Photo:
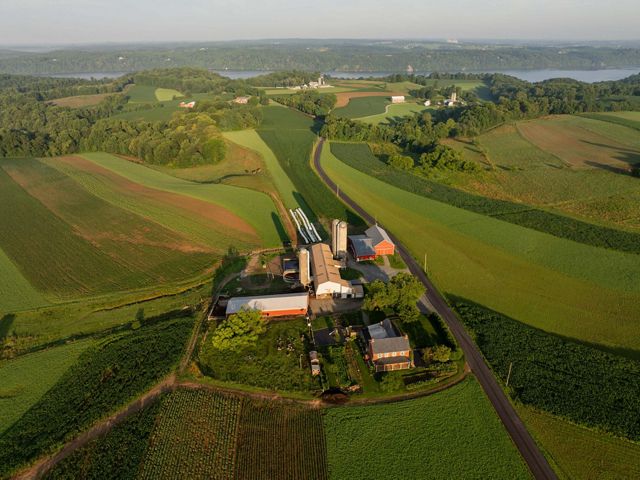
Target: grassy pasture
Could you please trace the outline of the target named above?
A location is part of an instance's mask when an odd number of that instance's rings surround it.
[[[336,199],[313,171],[310,166],[310,158],[316,137],[312,130],[313,120],[301,113],[287,108],[274,106],[263,109],[264,119],[258,131],[259,135],[276,157],[281,167],[291,180],[296,190],[294,197],[298,204],[306,204],[309,208],[303,208],[312,221],[316,218],[344,218],[357,223],[357,218]]]
[[[596,132],[594,128],[586,128],[578,123],[590,122],[590,120],[577,117],[556,117],[542,120],[519,122],[518,129],[522,136],[541,150],[561,159],[565,163],[575,168],[594,168],[611,169],[625,171],[633,164],[640,163],[640,141],[637,134],[634,130],[628,130],[630,141],[638,144],[621,143],[619,139],[612,138],[614,132],[608,135]],[[604,123],[599,126],[611,132],[626,128]]]
[[[583,114],[582,117],[585,117],[626,126],[640,131],[640,112],[630,111],[632,112],[613,112],[597,113]]]
[[[334,109],[332,113],[337,116],[354,119],[385,114],[387,105],[390,105],[390,96],[366,96],[354,98],[351,98],[346,106]]]
[[[274,153],[255,130],[242,130],[244,131],[228,132],[224,133],[225,138],[234,143],[258,153],[262,158],[286,208],[295,208],[299,206],[298,201],[295,196],[296,189],[291,180],[278,161]]]
[[[340,184],[340,189],[364,206],[403,241],[416,258],[423,259],[426,252],[429,273],[444,292],[472,300],[537,327],[582,340],[631,348],[640,348],[637,338],[640,332],[638,302],[640,298],[638,256],[583,245],[460,209],[410,193],[373,178],[340,162],[325,147],[322,162],[329,175]]]
[[[560,479],[605,479],[640,478],[640,445],[579,426],[570,423],[561,419],[525,406],[517,405],[518,413],[532,435],[547,457]]]
[[[0,363],[0,434],[13,424],[47,392],[76,361],[80,354],[93,343],[92,339],[68,344],[26,355]]]
[[[428,110],[434,111],[431,107],[425,107],[423,104],[410,102],[399,104],[388,104],[384,113],[380,114],[357,118],[357,120],[372,124],[387,123],[395,118],[408,116]]]
[[[35,308],[47,305],[49,302],[33,287],[7,255],[0,248],[0,340],[9,333],[9,324],[5,327],[3,323],[2,315],[7,312],[31,308]]]
[[[327,409],[324,415],[330,479],[363,479],[450,478],[530,478],[528,471],[480,387],[474,379],[468,379],[461,384],[432,396],[396,403],[367,406],[353,406]]]
[[[488,163],[493,166],[478,176],[458,176],[449,180],[459,188],[488,197],[544,207],[601,224],[634,229],[640,229],[640,182],[626,174],[615,173],[602,168],[570,168],[557,157],[538,148],[521,136],[513,125],[505,125],[484,134],[476,139],[486,154],[486,159],[475,145],[466,142],[449,140],[447,144],[462,151],[466,159],[478,162],[486,168]],[[600,135],[613,136],[615,141],[632,142],[638,138],[628,134],[635,131],[625,127],[594,120],[579,118],[579,126],[586,129],[598,129]],[[575,117],[564,120],[574,122]]]
[[[92,153],[83,155],[83,157],[133,182],[147,187],[201,200],[214,205],[218,205],[232,212],[239,218],[238,229],[243,228],[241,224],[249,223],[260,237],[262,246],[266,247],[279,245],[281,241],[280,222],[276,208],[272,200],[265,194],[247,189],[221,184],[201,184],[177,178],[106,153]]]
[[[154,93],[157,100],[163,102],[171,100],[175,100],[176,98],[185,97],[182,93],[174,89],[162,88],[157,88]]]
[[[101,94],[79,95],[67,97],[60,98],[52,100],[49,103],[62,107],[75,108],[79,108],[97,105],[109,96],[114,95],[113,93],[103,93]]]
[[[15,331],[16,337],[7,338],[3,353],[8,356],[20,354],[33,348],[76,336],[94,335],[118,327],[130,327],[138,323],[141,318],[147,319],[159,316],[171,311],[177,311],[187,307],[196,308],[202,300],[208,298],[211,293],[211,284],[202,279],[200,285],[171,285],[160,285],[147,290],[129,292],[125,294],[114,294],[32,310],[19,311],[3,320],[9,334]]]
[[[14,161],[3,161],[2,168],[33,200],[24,204],[22,235],[27,235],[30,229],[41,230],[41,222],[24,221],[32,211],[45,224],[51,225],[51,237],[33,238],[29,249],[20,248],[20,242],[27,241],[17,236],[17,230],[10,238],[7,234],[6,245],[12,245],[10,252],[14,260],[33,284],[43,291],[62,296],[102,293],[183,280],[200,273],[210,265],[213,259],[212,251],[204,246],[191,242],[178,233],[151,222],[126,210],[114,206],[91,194],[69,177],[37,160],[23,159]],[[74,247],[84,249],[75,252]]]

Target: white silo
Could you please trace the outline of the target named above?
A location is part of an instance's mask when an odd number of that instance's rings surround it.
[[[307,287],[311,283],[310,274],[310,259],[309,252],[306,248],[301,248],[298,253],[299,267],[299,272],[300,282],[303,286]]]
[[[347,254],[347,248],[348,226],[346,221],[342,221],[337,225],[336,246],[336,257],[341,258],[345,258]]]
[[[338,257],[338,227],[340,223],[340,219],[333,219],[331,225],[331,247],[334,257]]]

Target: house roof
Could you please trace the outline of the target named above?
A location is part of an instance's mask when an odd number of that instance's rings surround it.
[[[381,322],[373,324],[367,327],[370,338],[375,339],[381,339],[386,338],[395,337],[399,336],[392,324],[391,320],[387,318]]]
[[[357,257],[362,257],[375,256],[376,254],[371,238],[365,235],[353,235],[348,237],[351,241],[354,250]]]
[[[380,358],[374,362],[377,364],[381,364],[388,365],[402,363],[406,363],[411,361],[410,357],[404,356],[396,356],[392,357],[386,357]]]
[[[229,315],[236,313],[242,309],[256,310],[272,312],[292,310],[307,310],[308,306],[308,295],[305,291],[301,293],[296,293],[247,297],[234,297],[229,299],[226,310],[226,314]]]
[[[346,288],[350,288],[349,282],[341,278],[339,269],[328,245],[323,243],[318,243],[311,246],[311,262],[314,286],[317,292],[320,285],[330,282],[338,284]]]
[[[410,351],[410,345],[408,339],[404,337],[398,336],[400,337],[393,337],[378,339],[373,338],[370,340],[371,350],[373,354],[378,354],[398,352]]]
[[[374,225],[365,231],[366,236],[372,240],[373,246],[376,246],[384,241],[393,244],[393,242],[390,238],[386,231],[377,225]]]

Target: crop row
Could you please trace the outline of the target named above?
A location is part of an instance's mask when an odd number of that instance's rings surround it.
[[[476,342],[499,378],[506,382],[510,368],[509,390],[512,396],[523,403],[568,419],[579,424],[584,424],[627,437],[636,441],[640,440],[640,362],[550,334],[531,327],[475,304],[459,302],[456,308],[465,325],[475,336]]]

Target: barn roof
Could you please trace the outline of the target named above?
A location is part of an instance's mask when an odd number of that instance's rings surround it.
[[[323,243],[318,243],[311,246],[311,255],[313,276],[313,280],[316,291],[319,290],[319,286],[328,282],[339,284],[346,288],[350,287],[350,284],[345,280],[341,278],[339,269],[328,245]]]
[[[376,246],[384,241],[389,242],[387,243],[393,244],[393,242],[389,236],[386,231],[377,225],[374,225],[365,231],[366,236],[370,238],[374,246]]]
[[[257,310],[271,312],[294,310],[307,310],[308,306],[308,295],[305,291],[300,293],[296,293],[269,295],[246,297],[234,297],[229,299],[226,310],[226,314],[229,315],[236,313],[242,309]]]
[[[371,238],[365,235],[353,235],[348,237],[351,241],[356,257],[364,257],[375,256],[376,252],[372,242]]]

